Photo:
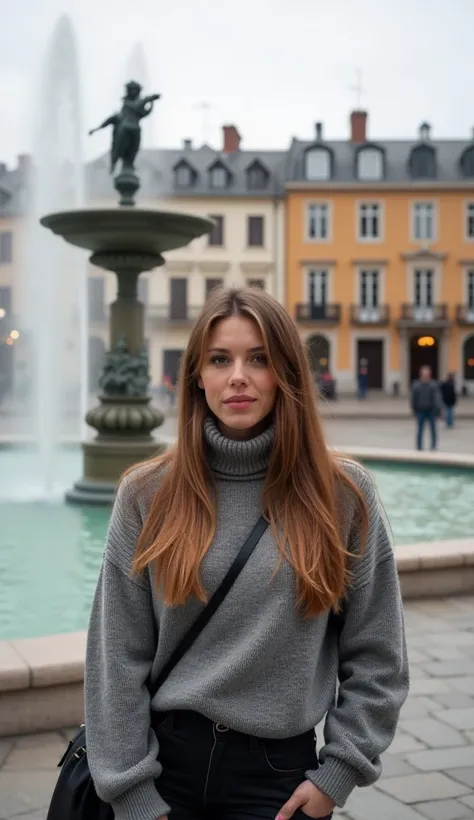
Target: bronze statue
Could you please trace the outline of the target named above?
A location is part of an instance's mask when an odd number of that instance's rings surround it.
[[[118,159],[122,160],[122,171],[134,171],[134,162],[140,146],[141,131],[140,120],[149,115],[152,111],[154,102],[159,99],[161,95],[157,94],[141,97],[142,85],[132,80],[125,85],[126,90],[121,111],[110,116],[98,127],[89,131],[89,136],[101,129],[113,125],[113,131],[111,153],[111,173],[113,173]]]
[[[129,353],[125,337],[121,335],[112,349],[106,352],[101,375],[99,381],[99,387],[103,396],[108,397],[142,397],[147,395],[150,379],[149,374],[148,355],[144,347],[137,356],[133,356]]]

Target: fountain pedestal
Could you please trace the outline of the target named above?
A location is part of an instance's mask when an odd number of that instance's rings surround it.
[[[51,214],[42,218],[41,223],[71,244],[93,251],[89,261],[94,265],[115,272],[118,281],[117,296],[110,311],[110,348],[106,355],[100,382],[101,391],[97,405],[87,413],[86,422],[98,433],[94,439],[83,442],[83,476],[66,495],[67,502],[83,504],[110,504],[113,500],[118,480],[128,467],[162,452],[165,447],[153,433],[164,421],[163,413],[152,406],[148,388],[149,380],[148,357],[144,347],[144,306],[137,298],[137,283],[140,274],[164,264],[163,252],[186,245],[194,239],[212,230],[214,223],[210,220],[186,214],[139,209],[134,207],[121,206],[115,209],[88,209]]]

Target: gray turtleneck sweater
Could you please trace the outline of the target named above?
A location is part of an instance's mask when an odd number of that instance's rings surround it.
[[[155,677],[204,605],[194,599],[179,607],[166,607],[161,599],[151,570],[136,578],[130,571],[137,540],[159,480],[156,470],[148,472],[144,488],[137,495],[131,478],[122,482],[112,513],[104,558],[90,620],[85,677],[88,759],[98,795],[113,806],[116,820],[156,820],[170,811],[159,793],[159,745],[150,725],[150,708],[162,711],[176,709],[197,711],[236,730],[264,738],[285,738],[303,733],[317,725],[326,714],[325,744],[320,751],[320,769],[305,773],[312,782],[342,807],[354,787],[372,784],[380,774],[380,754],[390,745],[409,684],[401,600],[392,546],[374,484],[365,469],[348,460],[345,467],[364,492],[370,515],[368,539],[363,558],[356,560],[344,623],[339,634],[327,614],[304,620],[295,609],[296,579],[287,562],[272,581],[279,552],[269,529],[265,533],[232,590],[188,654],[178,664],[151,704],[145,682]],[[214,541],[202,564],[204,588],[213,595],[260,513],[259,499],[273,441],[272,429],[249,441],[232,441],[222,436],[211,419],[206,422],[204,431],[210,463],[216,480],[218,524]],[[357,551],[358,537],[353,525],[354,503],[348,492],[339,505],[349,550]],[[339,693],[335,703],[338,677]]]

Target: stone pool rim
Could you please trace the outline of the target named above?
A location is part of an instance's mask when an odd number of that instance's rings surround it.
[[[86,631],[34,638],[26,638],[0,642],[0,737],[59,729],[78,724],[83,720],[83,683]],[[436,598],[450,595],[471,593],[474,589],[474,538],[419,543],[397,546],[395,552],[403,599]],[[333,449],[351,458],[372,462],[447,467],[474,470],[474,455],[350,446]]]

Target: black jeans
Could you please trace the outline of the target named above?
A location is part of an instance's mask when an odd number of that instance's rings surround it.
[[[160,743],[159,758],[164,769],[156,784],[161,796],[171,807],[173,820],[275,820],[279,810],[305,778],[305,770],[318,767],[314,732],[283,740],[263,740],[236,732],[220,724],[216,724],[197,713],[180,711],[155,716],[152,722]],[[309,816],[300,810],[293,815],[296,820],[302,820]],[[331,814],[321,820],[329,820]]]

